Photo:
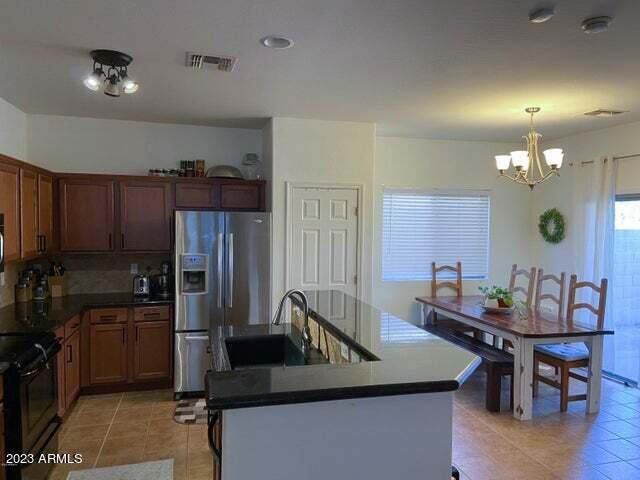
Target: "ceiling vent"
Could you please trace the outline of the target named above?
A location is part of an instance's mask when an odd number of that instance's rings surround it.
[[[221,71],[230,72],[232,71],[236,63],[236,58],[229,56],[217,56],[205,55],[187,52],[186,57],[186,66],[197,70],[201,70],[207,68],[216,68]]]
[[[587,112],[583,114],[587,116],[598,117],[610,117],[626,113],[629,113],[626,111],[614,110],[602,109],[598,109],[588,112]]]

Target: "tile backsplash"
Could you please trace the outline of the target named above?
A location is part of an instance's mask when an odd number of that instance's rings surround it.
[[[18,278],[18,274],[26,265],[22,262],[15,263],[11,263],[5,266],[4,279],[4,285],[0,287],[0,308],[10,304],[14,303],[15,295],[14,285],[16,284]]]
[[[145,272],[147,267],[151,267],[151,274],[159,273],[160,264],[166,260],[171,260],[171,256],[147,254],[142,255],[128,254],[112,255],[53,255],[50,260],[61,263],[66,267],[67,294],[122,292],[131,292],[133,276],[130,272],[131,264],[136,263],[140,273]],[[49,261],[32,261],[27,264],[22,262],[9,264],[5,269],[5,286],[0,287],[0,308],[14,302],[14,286],[17,280],[18,272],[27,266],[40,265],[45,269],[49,269]]]

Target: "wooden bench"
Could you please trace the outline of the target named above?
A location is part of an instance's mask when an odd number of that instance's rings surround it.
[[[485,406],[488,411],[495,412],[500,412],[501,386],[501,380],[503,376],[511,376],[510,399],[510,408],[513,408],[513,371],[514,359],[512,354],[502,350],[461,332],[442,325],[427,325],[422,327],[427,331],[476,355],[482,358],[487,374],[487,382]]]

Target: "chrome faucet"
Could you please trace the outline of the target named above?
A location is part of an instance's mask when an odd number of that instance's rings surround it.
[[[305,357],[308,355],[312,342],[311,332],[309,327],[308,306],[308,301],[306,295],[301,290],[295,289],[291,289],[285,293],[280,302],[272,323],[275,325],[280,325],[281,318],[286,301],[289,297],[298,296],[301,301],[303,306],[304,324],[302,332],[302,351]]]

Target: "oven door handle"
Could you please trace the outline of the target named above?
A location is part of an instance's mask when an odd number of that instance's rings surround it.
[[[45,361],[44,363],[40,363],[38,366],[33,369],[28,371],[29,372],[22,373],[20,374],[21,378],[27,378],[32,376],[42,370],[42,366],[47,364],[46,363]]]
[[[31,363],[26,367],[27,371],[19,375],[23,378],[26,378],[32,376],[40,371],[43,367],[49,368],[49,360],[55,358],[55,354],[61,349],[59,342],[55,341],[45,350],[46,356],[42,355]]]
[[[212,452],[217,459],[218,462],[221,462],[221,450],[215,443],[215,436],[214,431],[215,425],[219,422],[220,418],[219,411],[214,411],[211,415],[208,422],[208,430],[207,428],[209,447]]]

